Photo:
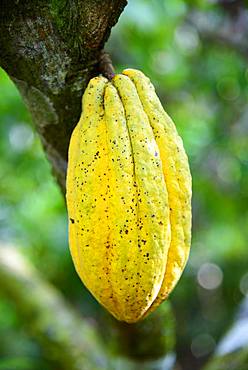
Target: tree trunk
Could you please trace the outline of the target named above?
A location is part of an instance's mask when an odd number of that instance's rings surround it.
[[[110,33],[111,28],[117,21],[128,0],[25,0],[2,0],[0,19],[0,43],[1,47],[0,64],[17,86],[31,114],[54,173],[63,192],[65,191],[65,180],[67,164],[67,155],[69,142],[72,131],[78,120],[81,112],[81,98],[89,79],[100,73],[109,74],[109,63],[102,63],[102,53],[104,44]],[[135,325],[125,325],[119,324],[114,320],[108,324],[107,332],[113,331],[113,341],[116,345],[115,354],[120,358],[118,366],[115,362],[114,368],[133,369],[171,369],[175,358],[170,355],[174,347],[174,329],[170,305],[166,304],[142,322]],[[17,295],[21,305],[30,306],[31,312],[33,303],[41,316],[46,307],[46,299],[42,304],[40,300],[32,303],[26,294],[25,285],[29,283],[20,276],[12,276],[13,270],[3,269],[0,264],[0,272],[6,277],[5,281],[10,278],[7,291],[14,300]],[[94,341],[84,348],[84,335],[78,342],[82,345],[82,359],[89,359],[92,363],[92,369],[96,368],[95,356],[87,356],[88,349],[94,352],[93,345]],[[71,317],[71,330],[80,337],[81,326],[75,325],[76,321]],[[73,351],[73,337],[68,338],[67,352]],[[44,283],[36,281],[38,292]],[[100,350],[96,344],[96,356]],[[64,326],[62,319],[61,324],[62,331]],[[30,314],[28,309],[24,315]],[[55,292],[54,299],[58,299]],[[60,351],[62,358],[64,351]],[[86,365],[82,369],[89,369]],[[60,324],[56,321],[55,326]],[[51,315],[56,313],[51,311]]]
[[[90,78],[99,74],[99,59],[105,42],[109,36],[111,28],[117,21],[127,2],[126,0],[62,0],[26,1],[2,0],[0,19],[0,43],[1,47],[0,64],[17,86],[28,108],[32,115],[33,121],[39,133],[45,150],[52,165],[53,171],[63,191],[65,190],[65,177],[67,165],[67,156],[69,140],[73,129],[79,118],[81,110],[81,98],[84,90]]]

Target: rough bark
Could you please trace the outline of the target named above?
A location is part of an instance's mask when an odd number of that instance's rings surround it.
[[[68,146],[71,133],[79,118],[81,110],[81,97],[90,78],[101,73],[111,78],[113,72],[110,61],[102,53],[104,44],[110,33],[111,28],[117,21],[126,4],[127,0],[13,0],[2,0],[0,7],[0,64],[9,75],[18,88],[29,110],[62,191],[65,191],[65,181]],[[2,283],[2,291],[18,303],[20,310],[32,327],[36,328],[35,334],[46,348],[52,348],[57,354],[57,361],[62,364],[72,364],[76,350],[79,357],[74,366],[65,365],[65,369],[96,369],[103,358],[96,337],[97,333],[85,323],[76,318],[58,293],[33,273],[29,277],[20,273],[6,263],[2,263],[0,254],[0,279]],[[116,348],[115,355],[122,357],[121,364],[114,363],[113,368],[134,369],[171,369],[175,357],[165,355],[173,350],[174,342],[172,338],[174,333],[171,323],[171,312],[168,304],[167,309],[158,311],[142,323],[132,327],[117,324],[116,333],[116,340],[121,344]],[[48,327],[52,328],[52,338],[45,332]],[[112,321],[105,330],[113,329],[115,325]],[[60,333],[68,332],[66,338],[60,339]],[[133,350],[138,342],[137,352]],[[62,308],[57,311],[56,306]],[[104,369],[103,363],[100,368]]]
[[[68,146],[71,133],[80,116],[81,106],[81,96],[90,78],[99,73],[99,61],[104,44],[110,33],[111,28],[117,21],[128,0],[38,0],[34,1],[10,0],[2,0],[0,7],[0,64],[17,86],[26,104],[32,115],[34,123],[40,135],[44,147],[60,185],[63,190],[65,189],[65,175],[66,171]]]

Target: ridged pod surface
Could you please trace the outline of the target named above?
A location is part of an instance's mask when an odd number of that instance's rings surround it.
[[[140,71],[128,69],[117,75],[110,81],[100,76],[92,79],[84,93],[82,115],[71,136],[67,177],[67,203],[69,218],[69,241],[71,254],[78,274],[86,286],[100,303],[114,316],[119,320],[131,323],[138,321],[154,310],[171,293],[183,270],[189,254],[191,229],[191,177],[187,158],[180,138],[172,121],[165,112],[148,78]]]

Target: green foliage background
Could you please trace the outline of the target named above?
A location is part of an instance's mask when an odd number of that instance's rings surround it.
[[[199,1],[185,2],[181,0],[154,1],[136,0],[128,5],[112,34],[106,48],[112,56],[118,72],[127,67],[139,68],[151,78],[167,112],[172,116],[183,139],[189,157],[193,179],[193,235],[192,250],[189,262],[181,280],[171,297],[177,320],[177,355],[183,361],[201,361],[214,350],[216,344],[231,323],[238,304],[248,292],[248,189],[248,108],[247,104],[248,90],[248,75],[247,62],[238,52],[216,42],[202,41],[195,27],[184,22],[185,18],[194,7],[213,21],[223,18],[225,12],[213,2]],[[1,244],[15,244],[37,267],[43,276],[57,286],[74,305],[86,316],[98,315],[98,306],[77,278],[69,253],[67,239],[67,216],[63,198],[51,174],[50,166],[46,159],[28,113],[15,87],[2,69],[0,75],[0,233]],[[1,335],[0,358],[0,369],[51,369],[43,358],[41,349],[27,334],[13,302],[0,298],[0,329]]]

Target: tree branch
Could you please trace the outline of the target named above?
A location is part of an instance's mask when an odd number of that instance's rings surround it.
[[[119,322],[115,320],[106,313],[102,328],[102,336],[107,345],[103,348],[100,342],[99,334],[94,326],[89,324],[73,310],[58,291],[47,282],[42,279],[34,268],[15,248],[7,246],[0,246],[0,290],[1,294],[12,300],[15,304],[18,314],[22,316],[28,330],[39,341],[47,357],[65,370],[99,370],[109,369],[138,370],[172,370],[175,361],[174,348],[174,321],[171,308],[168,302],[161,306],[148,318],[134,325]],[[106,351],[108,356],[108,363],[106,359]]]
[[[79,370],[86,369],[90,370],[107,369],[106,360],[102,346],[99,342],[98,335],[94,327],[82,319],[69,305],[55,288],[41,278],[38,273],[28,262],[15,248],[7,246],[0,246],[0,287],[1,294],[6,296],[15,302],[15,306],[19,315],[23,317],[27,327],[33,336],[38,340],[47,356],[47,358],[53,361],[64,370]]]
[[[225,335],[220,342],[217,347],[216,352],[204,368],[204,370],[229,370],[248,369],[248,298],[246,298],[239,309],[238,313],[234,322],[232,326]]]
[[[68,147],[71,133],[79,118],[81,111],[81,97],[90,78],[100,73],[111,77],[114,73],[110,62],[102,52],[104,44],[110,33],[111,28],[116,22],[128,0],[48,0],[40,1],[2,0],[0,18],[0,43],[1,47],[0,64],[10,76],[18,88],[32,115],[34,123],[40,135],[44,147],[61,188],[64,192]],[[20,310],[24,303],[26,309],[25,314],[29,321],[34,308],[38,319],[47,313],[53,332],[60,333],[60,326],[55,314],[57,303],[63,307],[58,312],[58,317],[68,316],[68,335],[64,349],[59,352],[61,356],[57,361],[63,361],[64,353],[74,351],[72,342],[80,353],[78,363],[82,364],[83,358],[92,360],[97,367],[97,354],[101,352],[100,348],[93,349],[91,343],[85,343],[84,326],[69,316],[61,297],[32,273],[30,282],[26,276],[19,276],[12,268],[3,268],[5,261],[1,266],[0,276],[13,298],[19,300]],[[164,367],[164,357],[173,350],[174,343],[172,338],[175,330],[171,330],[171,312],[168,303],[165,309],[161,308],[141,323],[133,326],[117,325],[117,340],[120,344],[116,350],[118,356],[134,358],[135,369],[154,368],[154,361],[158,361],[157,369]],[[42,326],[37,331],[46,338],[48,337]],[[64,348],[57,335],[53,334],[60,348]],[[29,292],[37,298],[33,303]],[[129,368],[129,363],[125,360],[125,370]],[[112,322],[107,330],[115,326]],[[72,337],[73,331],[75,335],[75,344]],[[47,341],[52,347],[52,339]],[[82,351],[76,346],[80,343]],[[138,345],[136,353],[133,347]],[[172,366],[173,360],[168,362]],[[48,306],[52,316],[49,315]],[[160,323],[161,327],[154,324]],[[85,326],[85,331],[90,330]]]
[[[90,78],[99,73],[99,59],[105,42],[109,36],[111,28],[117,21],[128,0],[63,0],[25,1],[3,0],[1,4],[0,27],[0,45],[1,49],[0,64],[14,81],[31,113],[45,149],[61,188],[65,190],[65,180],[68,146],[71,133],[80,116],[81,108],[81,97]]]

